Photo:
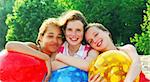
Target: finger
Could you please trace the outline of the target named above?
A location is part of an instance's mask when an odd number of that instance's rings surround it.
[[[94,78],[94,74],[92,74],[91,76],[90,74],[89,81],[92,80],[93,76]]]
[[[94,82],[100,82],[102,80],[103,82],[103,76],[99,76]]]
[[[47,75],[45,79],[45,82],[49,82],[48,81],[50,77]]]
[[[98,79],[99,76],[100,78],[100,74],[96,74],[98,75],[93,76],[93,78],[91,78],[91,81],[94,82]]]

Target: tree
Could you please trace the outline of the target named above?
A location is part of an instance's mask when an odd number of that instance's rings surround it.
[[[15,40],[22,41],[33,41],[33,42],[35,41],[37,36],[38,30],[43,21],[44,20],[50,17],[56,17],[65,10],[60,6],[56,4],[58,3],[52,0],[16,0],[15,3],[14,7],[13,8],[13,12],[12,14],[8,14],[7,17],[7,18],[6,22],[9,28],[6,38],[7,41]]]
[[[5,22],[7,14],[10,13],[12,13],[12,8],[14,1],[15,0],[1,0],[0,5],[0,50],[2,50],[3,49],[6,42],[5,38],[6,34],[8,28]]]
[[[115,42],[120,44],[121,42],[125,43],[129,43],[130,42],[129,38],[134,35],[135,31],[136,33],[140,33],[140,30],[138,28],[140,24],[141,22],[142,24],[142,18],[143,12],[142,12],[145,7],[144,1],[142,0],[135,0],[137,1],[129,0],[111,0],[113,1],[105,0],[98,0],[100,1],[94,0],[85,0],[85,4],[79,9],[86,15],[88,22],[99,22],[103,24],[111,31],[113,38]]]
[[[142,16],[143,12],[142,11],[145,7],[144,1],[142,0],[135,0],[137,1],[129,0],[115,0],[111,1],[107,0],[98,0],[100,1],[94,0],[46,0],[16,0],[15,5],[13,10],[13,14],[9,14],[7,18],[7,25],[9,26],[9,30],[7,34],[7,41],[13,40],[26,41],[35,41],[37,35],[38,29],[41,24],[43,20],[49,17],[56,17],[61,13],[64,11],[71,9],[75,9],[81,11],[86,17],[89,23],[90,22],[98,22],[104,24],[112,33],[115,43],[129,43],[129,37],[134,35],[133,34],[136,32],[136,33],[140,33],[140,31],[138,27],[142,21]],[[18,4],[18,1],[22,2]]]
[[[142,25],[141,23],[141,27],[142,33],[140,34],[135,34],[135,36],[129,40],[131,40],[131,42],[135,43],[135,44],[137,48],[140,52],[144,52],[142,53],[146,55],[150,54],[150,0],[148,0],[146,5],[147,7],[147,8],[144,12],[145,14],[143,18],[144,19]]]

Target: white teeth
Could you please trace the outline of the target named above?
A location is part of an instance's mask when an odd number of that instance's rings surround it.
[[[73,41],[77,41],[79,39],[75,38],[69,38]]]
[[[97,45],[99,47],[102,43],[102,39]]]
[[[98,45],[99,47],[101,44],[101,42],[99,42]]]

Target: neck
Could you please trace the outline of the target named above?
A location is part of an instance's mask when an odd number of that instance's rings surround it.
[[[57,54],[58,53],[52,53],[51,56],[51,60],[54,61]]]
[[[112,42],[112,44],[108,46],[105,50],[105,51],[112,50],[117,50],[117,48]]]
[[[70,55],[74,55],[74,53],[76,53],[78,51],[81,44],[80,45],[72,46],[73,45],[68,45],[68,52]]]

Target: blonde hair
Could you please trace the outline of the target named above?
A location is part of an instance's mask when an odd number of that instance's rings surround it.
[[[60,24],[57,18],[49,18],[45,20],[44,21],[39,29],[38,38],[37,36],[36,44],[40,46],[39,40],[40,42],[40,37],[44,35],[46,31],[46,30],[48,27],[48,26],[52,24],[53,25],[59,26],[60,28]]]

